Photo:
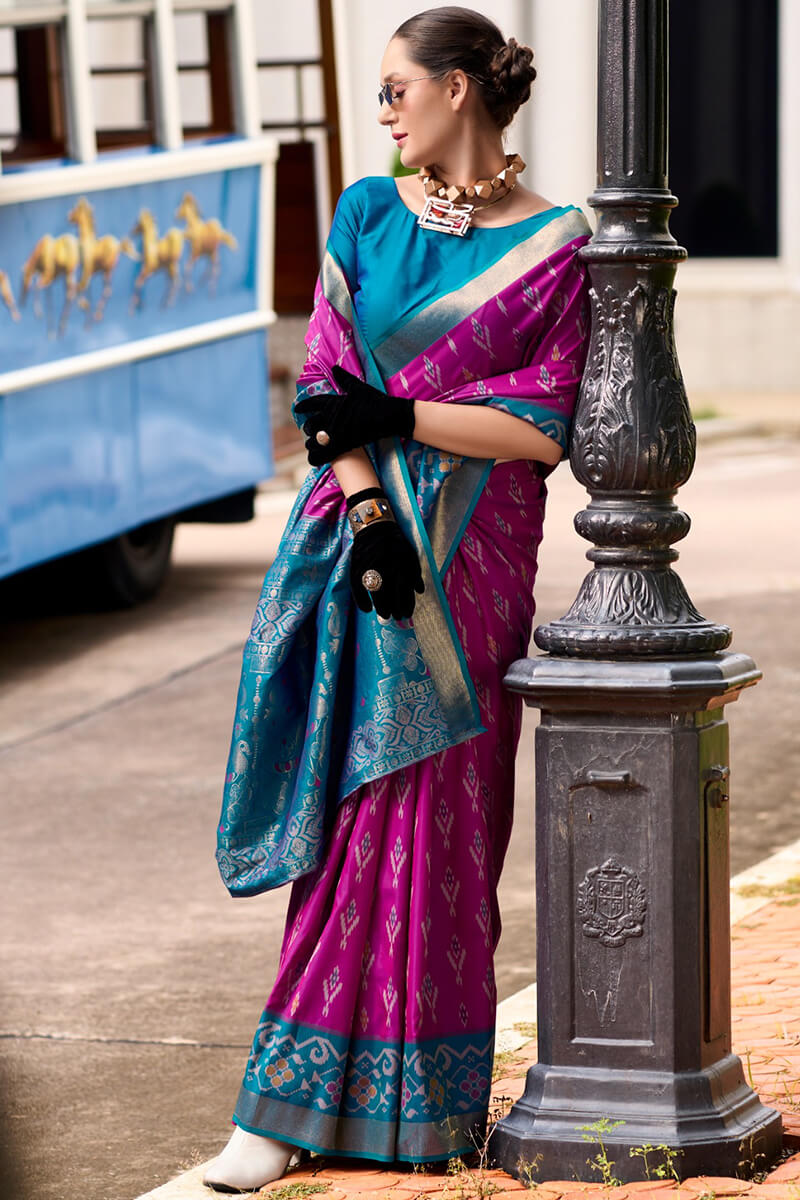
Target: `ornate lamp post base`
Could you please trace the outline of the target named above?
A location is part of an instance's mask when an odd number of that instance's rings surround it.
[[[543,713],[536,737],[537,946],[539,1062],[529,1070],[525,1094],[493,1131],[490,1150],[498,1163],[517,1178],[542,1155],[542,1178],[600,1179],[591,1164],[601,1138],[620,1180],[645,1178],[642,1146],[669,1146],[678,1174],[749,1175],[774,1159],[780,1148],[781,1116],[763,1106],[745,1082],[741,1062],[731,1051],[728,820],[728,730],[723,707],[761,677],[749,656],[724,652],[695,658],[618,661],[543,657],[515,662],[504,682]],[[582,1135],[605,1118],[620,1124]],[[650,1167],[664,1164],[663,1151],[650,1153]]]
[[[585,578],[571,608],[563,617],[537,628],[534,635],[535,645],[549,653],[591,658],[599,655],[640,657],[712,652],[725,649],[731,641],[730,628],[706,620],[692,604],[678,575],[671,568],[653,569],[628,568],[625,572],[598,564]],[[575,521],[582,530],[581,519],[593,516],[591,504]],[[588,556],[598,558],[605,552],[595,549]],[[618,618],[621,611],[627,616],[624,622]]]
[[[530,1178],[572,1178],[601,1182],[601,1175],[590,1164],[603,1144],[614,1177],[622,1182],[646,1179],[643,1149],[649,1148],[646,1161],[653,1178],[655,1169],[665,1168],[669,1177],[670,1160],[660,1147],[667,1146],[674,1154],[674,1170],[683,1178],[705,1174],[739,1177],[748,1175],[772,1162],[781,1150],[780,1114],[763,1107],[743,1079],[741,1061],[733,1054],[707,1070],[675,1074],[668,1072],[641,1072],[632,1080],[631,1071],[535,1065],[528,1074],[526,1092],[492,1138],[493,1155],[501,1167],[517,1178],[527,1178],[526,1163],[533,1166]],[[610,1111],[623,1124],[605,1134],[597,1128]],[[535,1165],[544,1159],[547,1173],[538,1176]],[[580,1129],[595,1126],[584,1141]]]

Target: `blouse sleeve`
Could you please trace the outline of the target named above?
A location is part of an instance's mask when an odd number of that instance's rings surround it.
[[[358,280],[358,242],[365,206],[365,180],[346,188],[338,200],[315,289],[313,309],[305,339],[307,356],[298,380],[292,416],[299,429],[305,419],[294,412],[297,402],[307,396],[338,391],[330,376],[330,368],[338,361],[351,369],[357,369],[358,362],[347,361],[353,352],[351,326],[332,301],[336,288],[331,286],[331,279],[338,275],[350,302]]]
[[[346,188],[338,200],[326,246],[326,253],[331,255],[343,272],[352,296],[357,287],[358,273],[358,243],[360,230],[363,223],[366,196],[365,191],[366,181],[362,180]]]

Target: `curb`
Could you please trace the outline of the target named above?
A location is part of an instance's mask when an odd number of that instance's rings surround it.
[[[732,925],[748,917],[769,903],[788,881],[797,879],[800,889],[800,839],[731,879],[730,889]],[[524,1033],[516,1027],[522,1024],[531,1025],[536,1019],[536,984],[533,983],[501,1002],[497,1007],[496,1050],[502,1052],[517,1050],[531,1040],[530,1032]],[[208,1163],[204,1162],[181,1174],[164,1184],[140,1196],[136,1200],[208,1200],[214,1194],[202,1184],[202,1177]]]

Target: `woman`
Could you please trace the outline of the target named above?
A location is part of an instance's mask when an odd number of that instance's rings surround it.
[[[506,667],[528,650],[534,607],[532,593],[545,499],[544,477],[561,458],[587,345],[586,279],[577,251],[590,233],[578,209],[558,208],[516,182],[522,161],[505,155],[502,134],[535,78],[531,50],[503,38],[491,20],[464,8],[448,7],[426,11],[400,25],[383,56],[379,119],[417,176],[361,179],[340,198],[320,276],[296,405],[312,466],[265,584],[247,646],[220,831],[219,863],[229,890],[244,896],[294,879],[277,979],[257,1030],[227,1147],[208,1169],[206,1182],[221,1190],[253,1189],[282,1174],[297,1147],[384,1161],[435,1162],[469,1150],[485,1125],[490,1090],[496,998],[492,956],[500,934],[496,889],[511,827],[515,754],[522,703],[501,687]]]

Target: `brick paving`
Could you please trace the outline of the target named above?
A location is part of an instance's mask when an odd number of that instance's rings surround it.
[[[652,1180],[610,1188],[567,1180],[543,1181],[528,1187],[501,1171],[456,1163],[457,1170],[420,1173],[398,1164],[387,1168],[337,1160],[312,1158],[257,1194],[277,1200],[354,1200],[357,1196],[369,1200],[406,1200],[438,1195],[448,1200],[503,1200],[526,1193],[547,1200],[580,1200],[605,1196],[618,1200],[714,1200],[718,1197],[759,1197],[765,1200],[800,1200],[800,902],[800,896],[789,891],[771,897],[757,910],[734,924],[732,934],[733,1048],[742,1059],[746,1077],[765,1103],[782,1111],[785,1160],[748,1181],[731,1178],[698,1177],[682,1181]],[[499,1063],[493,1088],[493,1111],[499,1115],[523,1092],[526,1069],[537,1058],[534,1039]]]

